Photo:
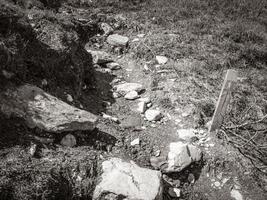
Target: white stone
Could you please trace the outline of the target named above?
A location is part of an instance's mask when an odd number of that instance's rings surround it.
[[[148,103],[147,105],[147,109],[148,108],[152,107],[152,103]]]
[[[138,98],[139,98],[139,96],[137,92],[135,91],[131,91],[127,93],[124,97],[125,99],[130,100],[134,100]]]
[[[67,96],[67,101],[69,102],[73,102],[73,97],[69,94],[65,95]]]
[[[177,188],[169,188],[168,192],[171,197],[180,197],[181,193],[181,190]]]
[[[119,122],[118,118],[116,117],[111,116],[104,113],[102,113],[102,117],[105,119],[108,119],[117,123],[118,122]]]
[[[61,145],[69,147],[73,147],[77,144],[76,139],[72,134],[67,134],[67,135],[63,137],[60,143],[61,143]]]
[[[135,38],[131,41],[133,42],[137,42],[141,40],[139,38]]]
[[[144,113],[146,110],[146,106],[145,102],[142,102],[142,101],[138,103],[137,106],[137,112],[142,113]]]
[[[168,62],[168,58],[164,56],[156,56],[156,59],[159,64],[166,64]]]
[[[190,139],[194,137],[195,135],[195,129],[179,129],[178,131],[177,129],[177,134],[179,138],[183,140],[190,141]]]
[[[125,94],[132,91],[141,92],[139,91],[143,90],[143,88],[142,84],[136,83],[124,83],[114,86],[116,87],[116,91],[120,93],[125,93]]]
[[[140,140],[141,139],[137,138],[135,139],[132,141],[131,141],[130,145],[131,143],[131,146],[139,145],[140,144]]]
[[[22,118],[26,121],[28,126],[31,128],[37,127],[42,130],[49,132],[60,132],[82,130],[92,130],[95,128],[98,118],[98,117],[91,113],[72,106],[47,93],[41,89],[35,86],[28,84],[15,88],[9,89],[0,93],[0,112],[4,113],[7,116],[14,116]]]
[[[109,24],[105,23],[101,23],[101,29],[103,30],[104,34],[104,35],[108,35],[113,32],[113,29]]]
[[[168,167],[166,171],[171,172],[178,172],[185,168],[186,167],[191,164],[192,160],[189,154],[188,153],[188,149],[187,144],[186,144],[182,142],[177,142],[173,143],[170,143],[170,149],[168,155]]]
[[[99,199],[100,197],[105,198],[105,195],[112,193],[115,195],[115,199],[119,196],[125,197],[125,199],[132,200],[136,199],[141,200],[158,200],[162,199],[162,192],[163,190],[161,182],[161,173],[158,171],[148,169],[140,167],[133,162],[125,162],[118,158],[110,158],[112,159],[103,162],[102,165],[103,174],[101,175],[99,184],[96,187],[93,194],[93,200]]]
[[[120,69],[121,68],[120,64],[119,64],[115,62],[109,62],[111,63],[107,63],[106,65],[109,69],[114,70]]]
[[[145,34],[138,34],[137,37],[141,38],[145,37]]]
[[[145,116],[148,121],[155,121],[159,120],[162,116],[160,111],[159,110],[155,110],[149,109],[151,110],[147,110],[145,113]]]
[[[44,86],[47,86],[48,84],[48,83],[46,79],[43,79],[41,83],[43,87]]]
[[[239,190],[233,189],[232,189],[230,193],[232,198],[234,198],[236,200],[243,200],[243,197]]]
[[[219,183],[221,182],[215,181],[214,184],[215,187],[220,187],[221,184]]]
[[[127,37],[116,34],[114,34],[107,37],[107,43],[113,46],[126,46],[128,43],[129,42],[129,38]]]
[[[144,68],[147,72],[149,69],[148,65],[146,64],[145,63]]]

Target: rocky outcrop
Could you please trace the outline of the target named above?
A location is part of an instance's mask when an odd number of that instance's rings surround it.
[[[162,199],[161,173],[157,171],[152,170],[139,167],[133,162],[125,162],[118,158],[110,158],[112,159],[103,162],[102,167],[103,172],[100,183],[96,186],[93,197],[94,200],[105,199],[111,195],[113,200],[119,197],[123,197],[123,199],[133,200],[137,199],[142,200],[158,200]]]
[[[81,130],[94,130],[97,120],[96,116],[88,112],[74,107],[45,92],[41,89],[35,86],[27,84],[16,88],[9,89],[4,92],[0,93],[0,111],[8,116],[14,116],[23,118],[31,128],[36,127],[49,132],[59,132]]]

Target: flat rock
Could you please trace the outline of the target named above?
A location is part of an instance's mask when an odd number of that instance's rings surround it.
[[[93,63],[96,64],[104,64],[110,62],[114,61],[113,60],[111,56],[109,56],[111,55],[103,51],[94,50],[88,49],[90,48],[86,45],[85,47],[86,51],[92,55],[93,59]]]
[[[158,171],[142,168],[137,165],[132,161],[130,162],[126,162],[118,158],[110,158],[112,159],[103,162],[102,167],[103,173],[100,178],[100,182],[95,188],[93,196],[93,200],[100,199],[105,199],[106,195],[110,194],[114,194],[113,199],[116,199],[120,196],[124,197],[124,199],[133,200],[162,200],[162,192],[161,173]]]
[[[201,158],[201,151],[196,147],[192,145],[189,145],[185,143],[179,141],[179,142],[170,143],[170,149],[168,155],[168,167],[166,170],[166,172],[179,172],[189,165],[193,162],[195,161],[199,161]]]
[[[143,90],[143,88],[142,84],[136,83],[123,83],[115,86],[116,88],[116,90],[117,92],[126,94],[127,93],[133,91],[139,92]]]
[[[126,46],[128,44],[129,40],[129,38],[125,36],[122,36],[117,34],[113,34],[107,37],[107,43],[113,46]]]
[[[156,56],[156,59],[159,64],[166,64],[168,62],[168,58],[164,56]]]
[[[160,111],[159,110],[155,110],[149,109],[151,110],[147,110],[145,113],[145,116],[148,121],[155,121],[159,120],[162,116]]]
[[[65,131],[86,130],[92,130],[95,128],[98,117],[91,113],[74,107],[45,92],[41,89],[37,87],[32,85],[27,84],[17,88],[13,88],[9,89],[4,92],[0,93],[0,111],[9,117],[10,116],[14,116],[22,118],[27,122],[28,126],[32,128],[37,127],[43,130],[50,132],[61,132]]]
[[[137,92],[135,91],[131,91],[127,93],[124,97],[125,99],[130,100],[134,100],[138,98],[139,98],[139,96]]]

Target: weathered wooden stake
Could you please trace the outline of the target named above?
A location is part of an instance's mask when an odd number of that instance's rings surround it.
[[[213,116],[210,127],[209,128],[209,132],[210,132],[214,131],[220,127],[223,121],[224,115],[226,114],[227,108],[231,98],[231,94],[233,89],[234,84],[237,82],[237,73],[235,70],[229,69],[231,70],[227,70],[227,72],[222,89],[221,90],[219,98],[217,102],[216,108],[214,113]]]

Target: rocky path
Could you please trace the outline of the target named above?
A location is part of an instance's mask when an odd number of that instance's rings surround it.
[[[108,114],[103,114],[103,118],[118,124],[122,130],[123,142],[127,147],[124,152],[118,151],[123,154],[128,153],[128,158],[132,159],[141,166],[151,168],[162,172],[163,182],[162,189],[156,184],[146,190],[157,191],[155,193],[141,197],[142,190],[135,193],[132,185],[127,185],[128,189],[118,185],[122,180],[118,179],[118,184],[114,183],[114,187],[110,188],[108,183],[102,182],[99,187],[101,191],[110,190],[117,194],[121,194],[129,198],[158,199],[161,194],[164,198],[183,199],[214,199],[218,196],[222,199],[230,199],[243,200],[244,191],[241,187],[239,170],[241,170],[239,164],[232,165],[237,157],[237,155],[234,150],[221,145],[214,135],[207,132],[207,127],[196,128],[200,119],[196,117],[195,109],[193,105],[176,106],[178,95],[174,90],[181,86],[182,79],[175,71],[163,68],[169,63],[174,64],[174,61],[164,56],[156,56],[152,62],[146,63],[141,63],[133,58],[130,52],[112,58],[113,61],[105,66],[104,70],[116,77],[113,82],[113,96],[116,100],[107,110]],[[142,38],[136,36],[130,43],[142,40],[145,34],[142,34]],[[117,152],[116,144],[111,153]],[[114,69],[109,66],[119,66]],[[103,70],[103,65],[98,67]],[[113,177],[114,181],[118,178]],[[146,180],[146,176],[142,177]]]

